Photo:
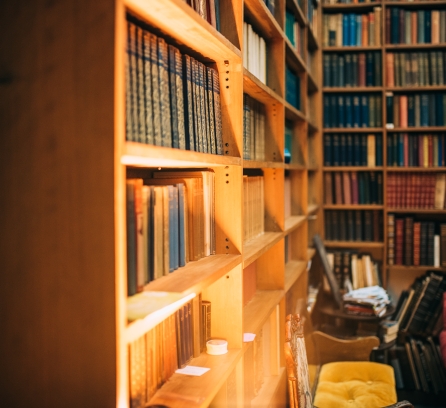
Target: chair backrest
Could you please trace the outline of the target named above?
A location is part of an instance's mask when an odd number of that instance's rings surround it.
[[[287,373],[287,377],[289,389],[290,405],[291,408],[308,408],[312,407],[312,391],[310,385],[309,371],[303,329],[303,325],[299,314],[291,314],[286,317],[285,330],[285,341],[284,350]]]

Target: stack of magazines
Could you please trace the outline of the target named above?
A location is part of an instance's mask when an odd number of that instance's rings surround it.
[[[343,309],[345,313],[368,316],[377,316],[379,317],[385,314],[387,305],[390,304],[390,300],[386,291],[381,286],[370,286],[350,291],[343,295]]]

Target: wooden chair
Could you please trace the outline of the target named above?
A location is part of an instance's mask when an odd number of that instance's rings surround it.
[[[286,362],[290,408],[307,408],[311,407],[328,408],[372,408],[379,407],[406,408],[414,406],[407,401],[397,402],[393,368],[387,365],[368,361],[371,350],[379,344],[379,340],[375,337],[368,337],[355,340],[341,340],[322,333],[308,333],[307,338],[310,347],[307,348],[304,336],[304,324],[299,314],[291,314],[286,317],[285,332],[285,358]],[[314,361],[308,364],[307,351],[312,361],[319,345],[323,349],[322,358],[323,363]]]

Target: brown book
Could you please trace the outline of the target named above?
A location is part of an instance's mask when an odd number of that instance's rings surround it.
[[[369,44],[369,20],[367,14],[363,14],[362,17],[362,46],[368,46]]]
[[[351,173],[350,171],[351,191],[351,200],[352,204],[359,204],[359,197],[358,180],[357,173],[356,171],[352,171]]]
[[[334,172],[335,190],[335,204],[343,204],[343,194],[342,181],[342,177],[341,172]]]
[[[400,95],[399,102],[400,106],[399,107],[400,114],[399,125],[400,127],[405,128],[408,126],[408,99],[407,95]]]
[[[394,76],[395,78],[394,71],[395,68],[394,63],[394,58],[395,54],[393,53],[387,53],[386,56],[386,70],[387,86],[390,87],[394,87],[395,85]]]
[[[364,52],[362,52],[358,54],[358,86],[362,87],[366,86],[366,56]]]
[[[400,102],[399,104],[400,96],[398,95],[394,95],[393,104],[393,114],[394,124],[395,128],[400,127]]]
[[[413,265],[413,226],[414,222],[412,217],[406,217],[404,220],[404,265],[409,266]]]
[[[431,13],[431,43],[434,44],[439,44],[440,42],[440,10],[432,10]]]
[[[395,222],[395,264],[398,265],[403,265],[404,240],[404,219],[396,219]]]
[[[417,44],[418,40],[418,16],[417,11],[412,11],[411,14],[411,44]]]
[[[206,343],[211,337],[211,303],[210,301],[202,300],[202,312],[201,316],[202,320],[202,327],[201,331],[202,335],[203,349],[206,350]]]
[[[325,204],[329,205],[333,204],[333,185],[332,174],[331,172],[327,172],[325,173],[324,174],[324,196]]]
[[[350,173],[348,172],[343,172],[342,175],[342,179],[343,179],[342,183],[343,187],[343,203],[347,205],[353,204],[352,203],[351,196],[351,192]]]
[[[420,264],[420,253],[421,231],[421,223],[419,222],[414,222],[413,225],[413,265],[415,266],[419,266]]]
[[[192,305],[192,317],[191,321],[192,325],[192,335],[193,353],[193,357],[198,357],[202,351],[201,336],[201,304],[202,306],[201,294],[191,300]]]

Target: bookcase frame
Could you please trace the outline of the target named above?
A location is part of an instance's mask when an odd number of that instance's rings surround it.
[[[325,215],[325,210],[337,209],[344,210],[350,209],[355,210],[378,209],[383,211],[383,222],[382,229],[384,238],[382,242],[324,241],[328,249],[354,249],[360,252],[369,252],[381,262],[382,278],[383,284],[392,294],[397,299],[402,290],[407,288],[417,276],[421,275],[428,269],[444,269],[431,266],[418,266],[388,265],[387,258],[387,214],[391,213],[400,214],[443,214],[444,210],[393,209],[388,207],[386,194],[387,176],[389,172],[439,172],[444,171],[446,167],[437,167],[428,169],[417,167],[393,167],[387,165],[387,158],[386,141],[389,134],[399,132],[435,132],[444,131],[445,127],[413,127],[388,129],[386,125],[385,106],[385,92],[444,91],[446,86],[425,86],[388,87],[386,79],[386,54],[390,52],[408,50],[427,50],[446,49],[446,43],[434,44],[388,44],[385,37],[386,31],[385,24],[386,8],[393,7],[401,7],[415,9],[423,8],[444,9],[446,1],[392,1],[384,0],[373,2],[342,4],[321,4],[323,14],[336,12],[340,13],[369,11],[378,6],[382,7],[382,46],[323,46],[323,54],[338,52],[381,51],[382,82],[381,86],[359,87],[324,87],[322,91],[323,95],[328,95],[332,93],[346,93],[359,92],[364,93],[373,92],[382,94],[382,127],[376,128],[323,128],[324,134],[345,133],[379,133],[383,139],[382,148],[383,166],[370,167],[338,166],[323,166],[323,173],[338,171],[372,171],[383,172],[383,204],[378,206],[360,205],[323,205]]]
[[[212,169],[215,173],[216,254],[195,262],[146,285],[144,290],[181,293],[187,299],[200,294],[212,302],[212,336],[227,338],[230,352],[222,356],[200,355],[189,364],[211,368],[202,378],[174,374],[156,393],[149,403],[163,403],[171,407],[227,406],[227,378],[235,372],[238,408],[244,406],[244,354],[253,344],[243,342],[244,332],[259,333],[263,326],[271,330],[270,356],[271,372],[251,407],[269,402],[274,407],[286,400],[285,373],[282,349],[285,314],[292,311],[286,297],[307,299],[308,262],[313,257],[312,236],[321,230],[321,173],[322,169],[321,114],[312,112],[321,108],[321,71],[307,66],[306,59],[296,54],[285,34],[285,7],[289,5],[304,28],[305,55],[312,53],[315,63],[321,62],[320,23],[313,30],[307,17],[306,2],[302,7],[295,1],[277,0],[274,17],[262,0],[221,0],[221,34],[181,0],[100,0],[93,2],[36,2],[28,9],[2,4],[0,16],[2,30],[22,47],[20,54],[13,45],[2,42],[1,86],[6,91],[1,103],[4,133],[0,145],[2,167],[1,266],[5,273],[1,274],[2,322],[2,365],[9,376],[0,386],[6,405],[65,406],[70,407],[129,406],[129,345],[176,311],[179,305],[160,306],[155,313],[129,324],[127,320],[126,178],[131,174],[148,177],[158,169]],[[224,152],[221,156],[125,141],[125,99],[126,13],[143,21],[184,51],[218,70],[221,93]],[[255,168],[263,173],[265,194],[265,233],[243,243],[243,171]],[[243,160],[243,92],[265,104],[267,117],[266,160]],[[272,56],[268,63],[268,86],[262,83],[243,67],[243,22],[245,12],[265,37]],[[301,77],[301,111],[285,101],[285,65],[288,61]],[[257,267],[256,293],[249,303],[243,307],[243,269],[255,262]],[[293,157],[298,148],[304,162],[284,163],[284,118],[293,122]],[[291,177],[291,197],[284,197],[284,179]],[[285,264],[285,237],[290,236],[290,260]],[[292,216],[284,218],[285,199],[291,200]]]

